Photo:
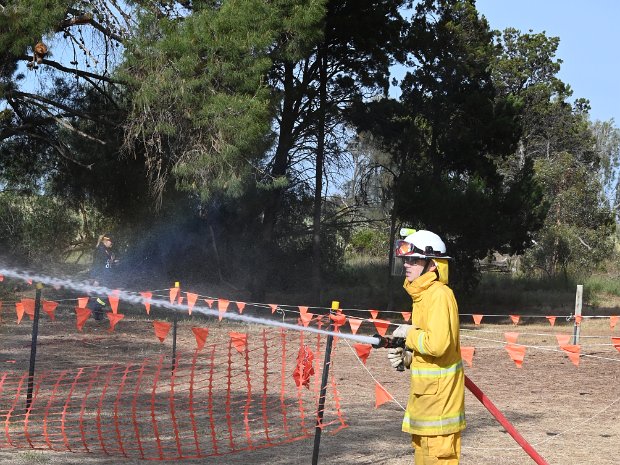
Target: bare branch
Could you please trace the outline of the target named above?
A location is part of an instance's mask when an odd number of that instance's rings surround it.
[[[113,84],[123,84],[122,82],[105,76],[77,69],[71,68],[66,67],[57,62],[47,59],[43,59],[41,63],[52,67],[61,71],[82,77],[88,77],[93,79],[98,80],[104,81]],[[18,58],[28,62],[33,62],[33,57],[28,55],[23,55]]]

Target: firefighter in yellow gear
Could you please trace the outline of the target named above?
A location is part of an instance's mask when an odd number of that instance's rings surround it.
[[[402,363],[411,370],[411,388],[406,411],[402,426],[403,431],[411,434],[415,455],[415,465],[459,465],[461,442],[461,432],[466,426],[464,410],[464,371],[460,352],[458,307],[453,292],[448,286],[448,258],[444,242],[437,235],[429,231],[416,231],[396,243],[396,256],[404,259],[405,278],[404,287],[413,300],[412,325],[402,325],[394,331],[394,337],[406,337],[406,349],[394,348],[387,351],[391,366],[396,367]]]

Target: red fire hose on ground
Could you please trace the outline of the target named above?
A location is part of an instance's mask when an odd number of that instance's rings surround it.
[[[538,465],[548,465],[548,462],[537,453],[534,449],[519,433],[485,394],[465,375],[465,385],[469,390],[485,407],[523,449]]]

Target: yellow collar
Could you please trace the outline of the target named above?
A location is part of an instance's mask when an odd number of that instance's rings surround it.
[[[403,286],[406,291],[412,298],[414,302],[421,300],[421,296],[423,292],[429,288],[433,283],[437,281],[437,276],[435,272],[428,272],[411,282],[406,279]]]

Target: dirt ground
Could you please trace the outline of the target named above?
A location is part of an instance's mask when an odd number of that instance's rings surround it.
[[[554,329],[539,320],[526,321],[516,327],[508,324],[483,324],[478,328],[462,322],[461,345],[476,347],[472,368],[466,367],[466,373],[496,405],[520,432],[551,465],[610,465],[618,463],[620,436],[620,353],[611,346],[610,335],[620,336],[620,328],[610,331],[608,319],[584,320],[581,332],[582,357],[579,366],[574,366],[557,346],[555,333],[572,334],[572,323],[558,320]],[[383,351],[373,350],[364,368],[345,340],[339,340],[336,346],[334,368],[348,427],[334,434],[323,433],[318,463],[403,465],[414,463],[409,437],[400,430],[403,411],[394,401],[375,408],[374,376],[403,407],[406,402],[409,382],[407,374],[395,372],[388,364]],[[127,317],[112,335],[89,320],[81,334],[74,330],[74,319],[69,319],[70,310],[59,309],[59,322],[42,324],[37,355],[38,370],[48,366],[77,367],[103,358],[123,362],[171,350],[170,337],[162,345],[143,329],[148,326],[143,317]],[[467,391],[466,396],[467,429],[463,433],[462,465],[504,464],[517,465],[534,463],[476,399]],[[313,439],[309,438],[285,445],[189,461],[217,465],[272,464],[311,464]],[[88,454],[4,449],[0,451],[0,463],[8,465],[47,464],[88,465],[137,464],[144,461]],[[30,323],[27,319],[18,326],[11,322],[0,325],[0,361],[2,370],[28,369]],[[520,332],[519,343],[528,346],[522,368],[517,368],[503,347],[504,331]],[[242,331],[248,328],[241,324],[211,322],[209,338],[224,339],[229,330]],[[190,328],[196,322],[184,321],[179,324],[178,347],[191,347],[195,344]]]

